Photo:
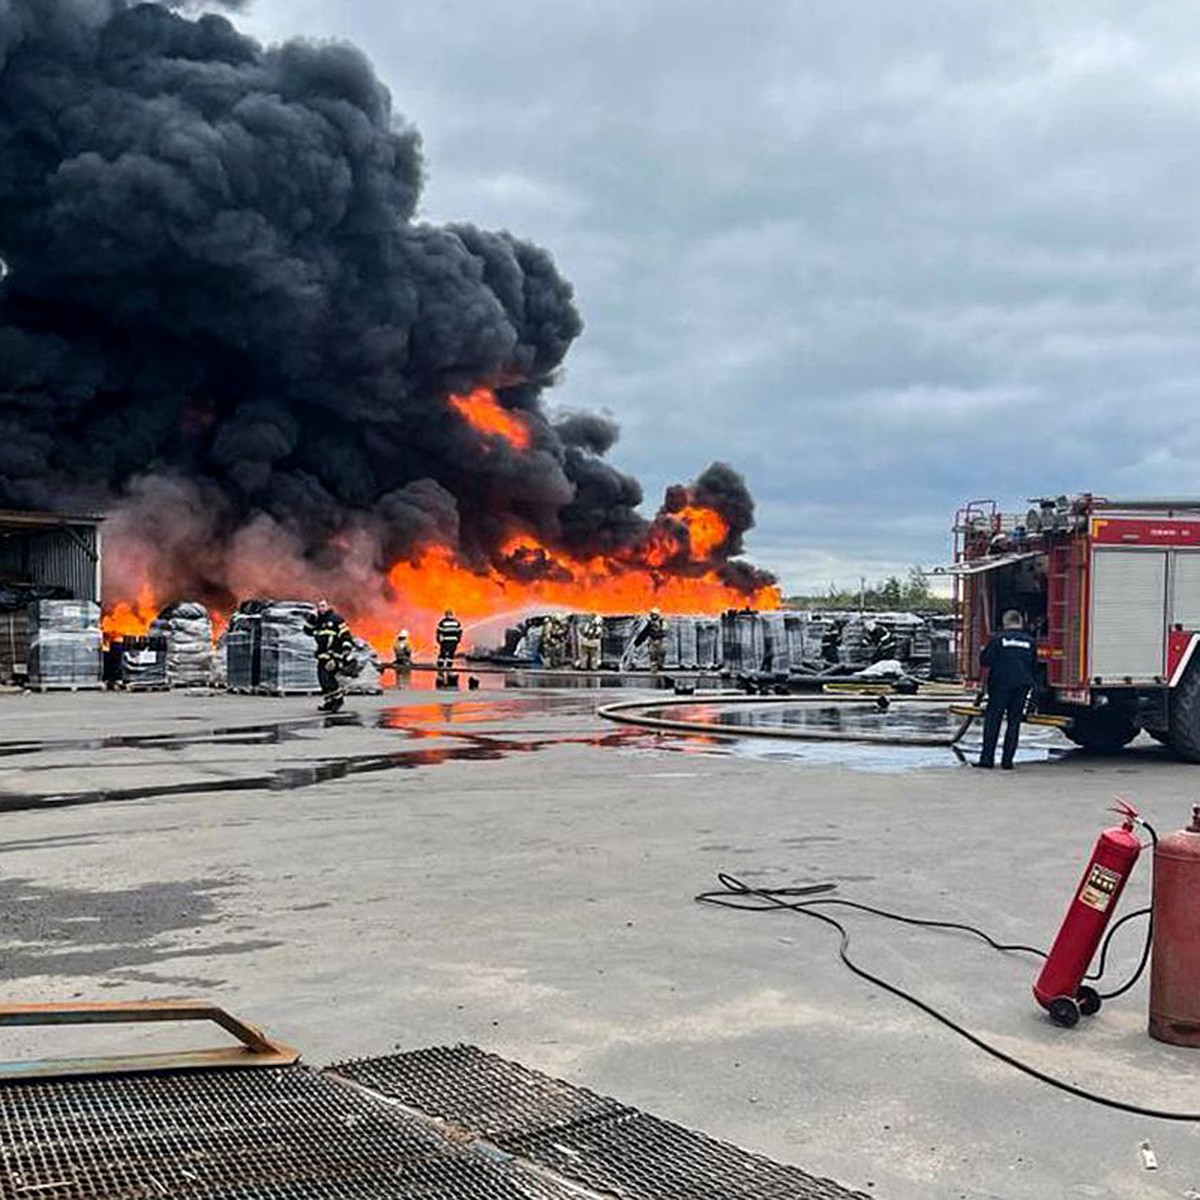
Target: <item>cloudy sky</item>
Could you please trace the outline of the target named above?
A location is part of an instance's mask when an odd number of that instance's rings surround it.
[[[642,478],[650,498],[722,457],[746,474],[760,506],[750,555],[779,572],[787,589],[818,589],[947,559],[952,512],[964,498],[993,497],[1016,509],[1030,496],[1086,489],[1110,495],[1198,493],[1200,354],[1200,9],[1174,2],[904,0],[758,0],[522,0],[519,4],[464,0],[252,0],[235,22],[267,42],[294,36],[348,39],[365,49],[392,92],[396,110],[424,135],[428,175],[422,216],[507,229],[547,246],[575,288],[587,329],[570,353],[557,403],[610,410],[624,427],[613,459]]]

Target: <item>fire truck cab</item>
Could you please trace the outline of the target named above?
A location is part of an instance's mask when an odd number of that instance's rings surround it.
[[[1200,499],[1109,500],[1087,494],[1035,500],[1024,516],[1004,516],[992,501],[972,501],[959,510],[955,520],[955,595],[961,623],[960,670],[968,684],[980,683],[979,654],[1007,609],[1019,610],[1038,643],[1038,678],[1031,704],[1037,713],[1068,718],[1063,732],[1079,745],[1098,751],[1119,750],[1144,729],[1188,761],[1200,762],[1200,524]]]

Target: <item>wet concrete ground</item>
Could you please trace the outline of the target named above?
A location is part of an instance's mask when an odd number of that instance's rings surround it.
[[[883,1197],[1180,1197],[1200,1188],[1200,1127],[1123,1114],[1059,1094],[995,1061],[838,964],[834,933],[796,915],[722,912],[692,902],[723,869],[759,887],[832,880],[843,896],[919,915],[972,921],[1003,939],[1048,944],[1115,793],[1131,799],[1165,832],[1185,824],[1197,773],[1151,742],[1115,759],[1086,758],[1046,730],[1029,736],[1019,771],[972,772],[949,750],[664,736],[611,725],[593,713],[613,692],[485,689],[474,693],[415,691],[354,700],[337,718],[320,717],[312,700],[176,694],[0,696],[0,906],[3,994],[12,1000],[204,995],[261,1024],[317,1061],[465,1040]],[[1084,1087],[1155,1108],[1200,1109],[1200,1056],[1146,1038],[1144,984],[1069,1033],[1047,1024],[1028,993],[1037,962],[998,954],[962,935],[904,928],[861,915],[848,918],[856,958],[1014,1055]],[[4,1056],[72,1050],[71,1035],[6,1035]],[[1129,926],[1114,947],[1117,976],[1137,958],[1139,930]],[[1123,909],[1146,902],[1151,871],[1141,863]],[[1145,1169],[1141,1141],[1152,1145],[1159,1168]],[[158,1036],[138,1028],[127,1039],[140,1047]]]

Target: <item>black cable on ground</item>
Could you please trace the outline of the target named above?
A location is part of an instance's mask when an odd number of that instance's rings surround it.
[[[837,930],[840,936],[839,958],[852,973],[917,1008],[992,1057],[1051,1087],[1090,1102],[1137,1115],[1182,1122],[1200,1122],[1200,1112],[1191,1113],[1156,1109],[1119,1100],[1090,1091],[1048,1074],[989,1043],[919,997],[859,966],[849,955],[850,934],[836,918],[818,910],[818,906],[837,904],[914,925],[963,930],[981,938],[998,950],[1030,953],[1045,958],[1045,952],[1033,947],[998,943],[982,931],[968,925],[912,918],[848,901],[822,897],[802,901],[788,898],[831,890],[835,884],[820,884],[797,888],[765,889],[755,888],[726,873],[718,873],[724,891],[700,893],[695,899],[700,902],[749,911],[787,910],[812,918]],[[1145,955],[1132,979],[1111,995],[1119,995],[1135,983],[1145,964]],[[1110,930],[1103,947],[1104,952],[1119,925],[1141,913],[1131,913]],[[740,902],[735,897],[758,899],[757,905]]]

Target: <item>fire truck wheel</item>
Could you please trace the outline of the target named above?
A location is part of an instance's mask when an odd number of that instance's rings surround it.
[[[1200,762],[1200,673],[1194,660],[1177,688],[1170,694],[1169,709],[1169,743],[1179,756],[1188,762]]]
[[[1121,749],[1136,737],[1139,729],[1128,716],[1118,710],[1100,709],[1088,711],[1075,717],[1072,726],[1064,731],[1069,739],[1082,748],[1095,753],[1111,753]]]
[[[1074,999],[1067,997],[1058,997],[1051,1001],[1048,1007],[1048,1015],[1055,1024],[1068,1028],[1074,1027],[1080,1019],[1080,1008]]]
[[[1080,1013],[1084,1016],[1094,1016],[1100,1009],[1103,1003],[1099,994],[1093,987],[1088,985],[1080,985],[1076,995],[1076,999]]]

